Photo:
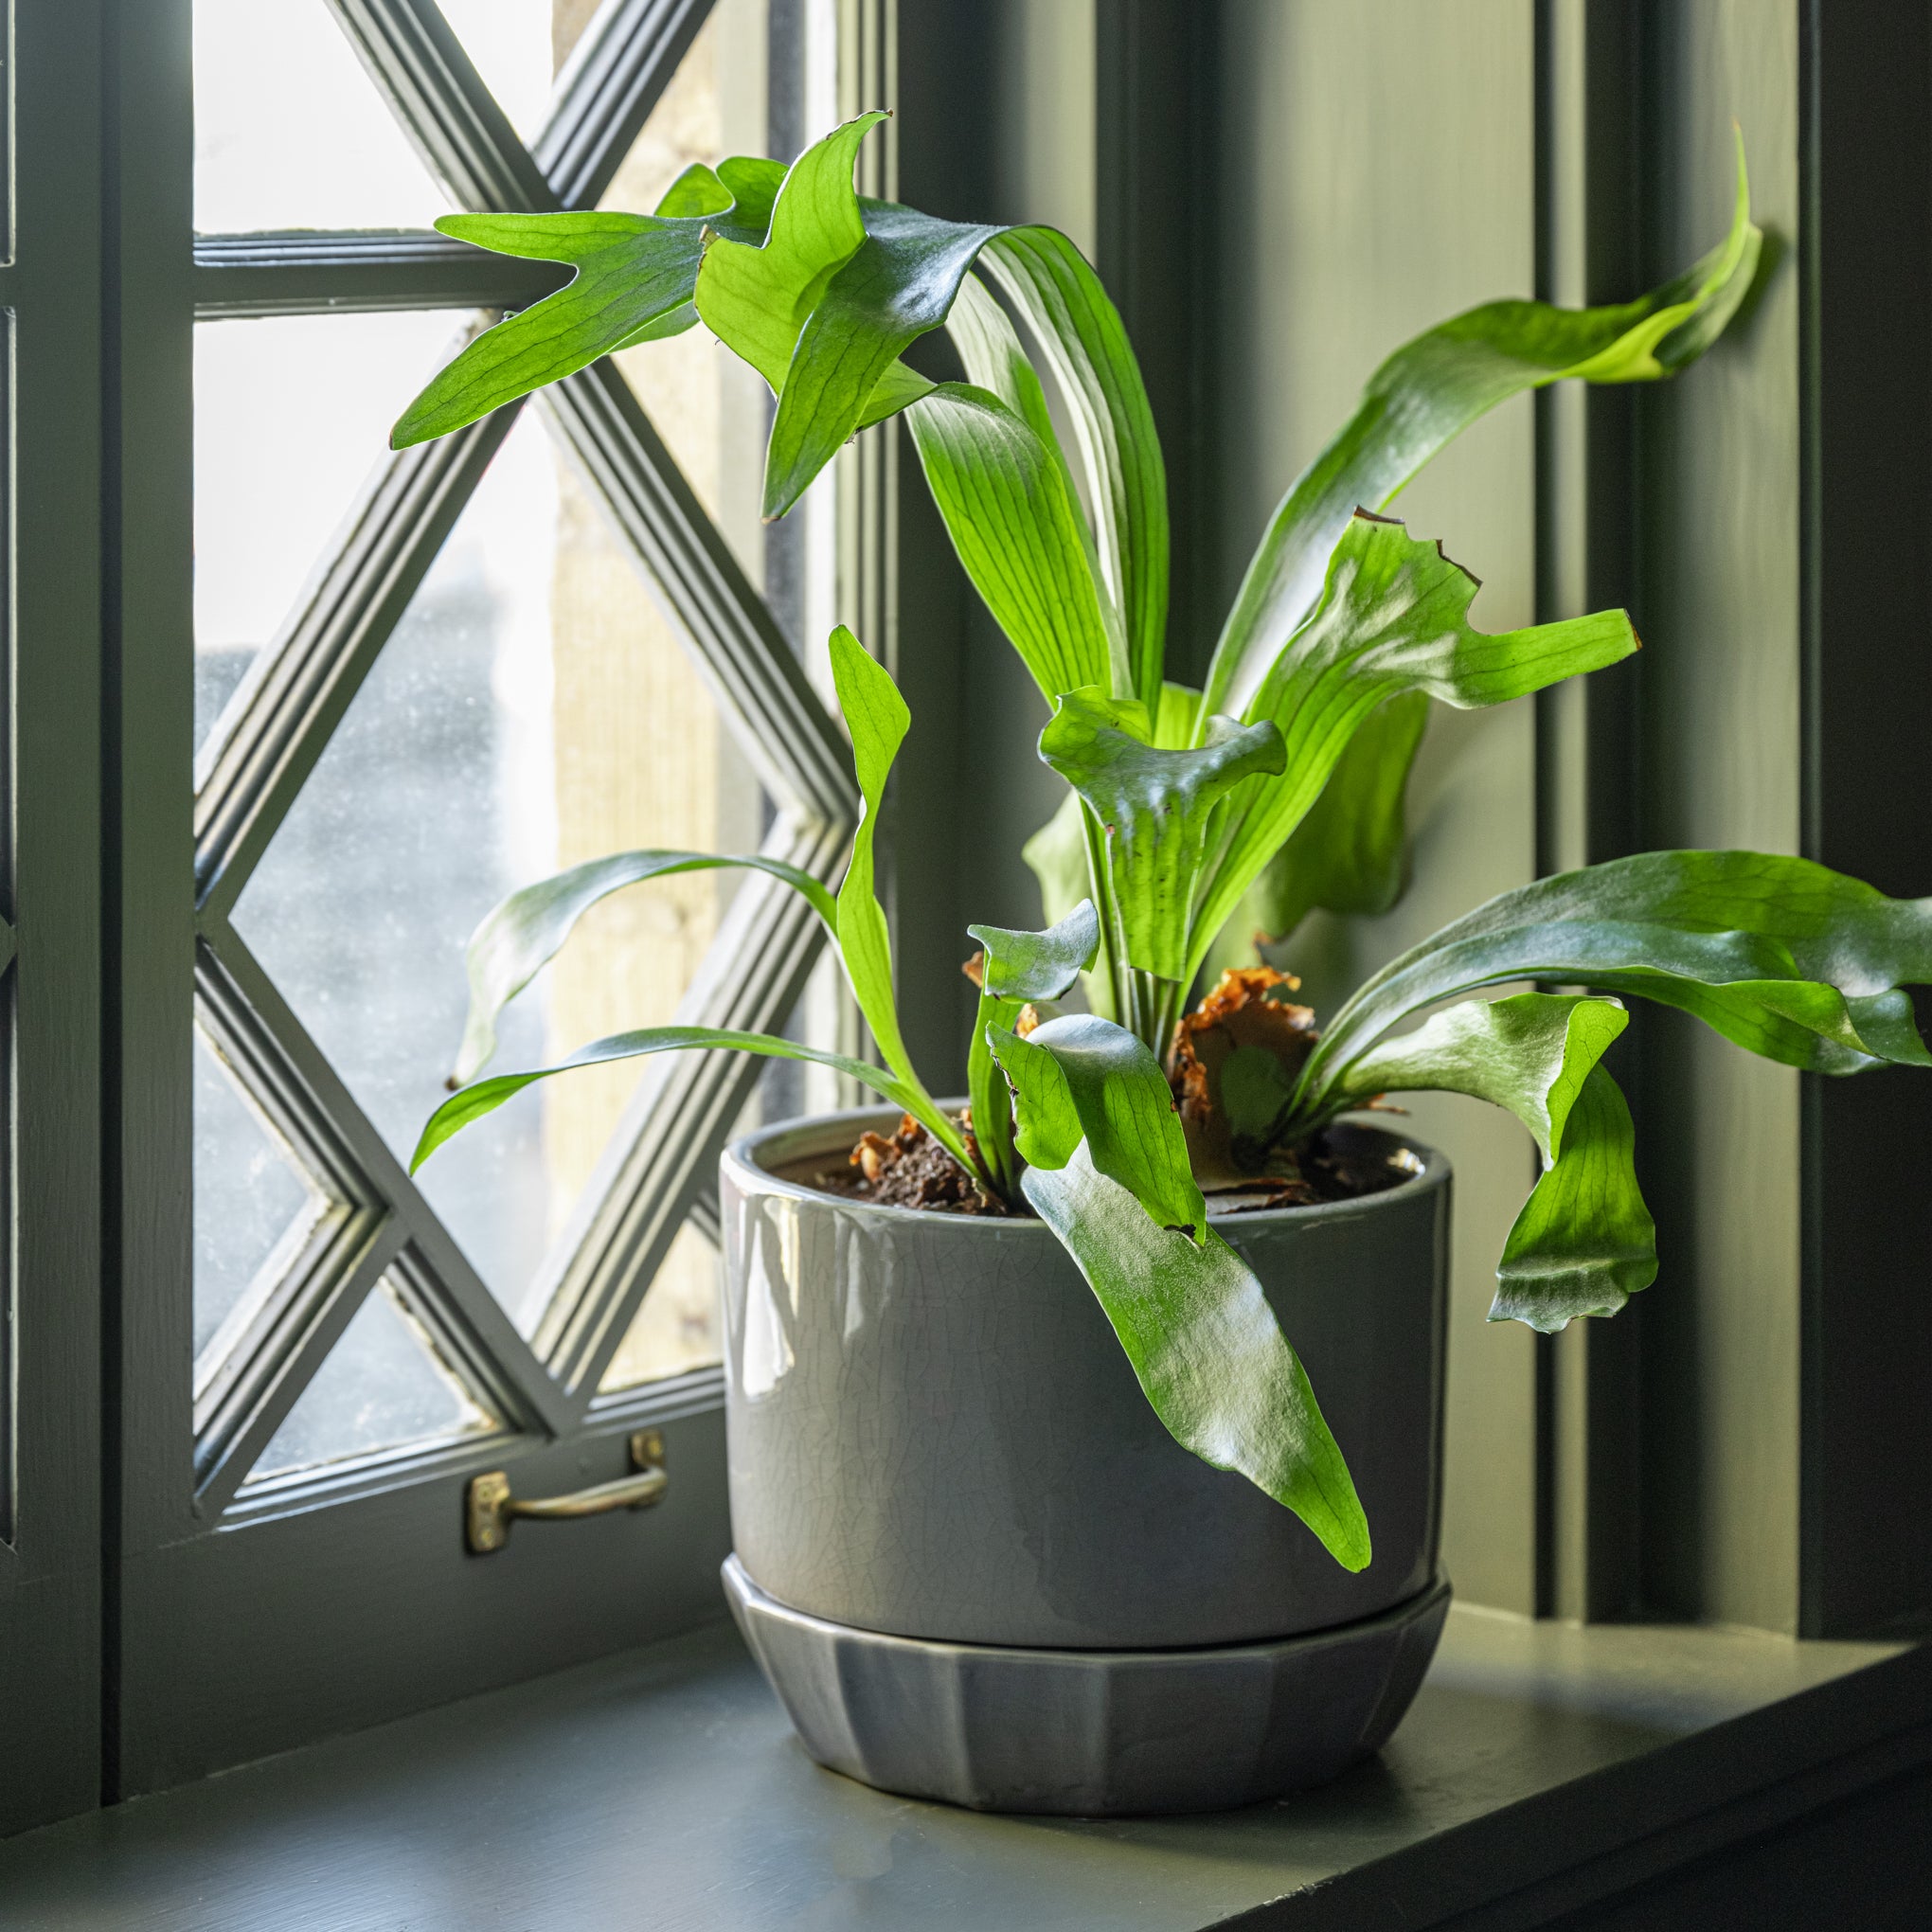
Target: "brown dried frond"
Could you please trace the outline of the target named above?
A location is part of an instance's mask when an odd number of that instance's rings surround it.
[[[1214,989],[1177,1026],[1170,1065],[1170,1080],[1197,1175],[1205,1186],[1254,1183],[1236,1164],[1229,1127],[1221,1105],[1220,1071],[1237,1047],[1256,1046],[1274,1055],[1291,1085],[1318,1038],[1314,1011],[1281,996],[1299,988],[1297,976],[1263,966],[1227,970]],[[1285,1175],[1281,1183],[1298,1182],[1298,1176]]]

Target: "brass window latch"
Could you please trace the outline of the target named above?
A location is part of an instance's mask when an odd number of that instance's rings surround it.
[[[489,1554],[505,1547],[513,1517],[558,1520],[593,1516],[622,1509],[636,1510],[653,1505],[664,1496],[668,1484],[661,1431],[649,1429],[635,1432],[628,1440],[635,1474],[562,1495],[541,1498],[515,1498],[507,1472],[493,1471],[477,1476],[468,1485],[465,1501],[465,1539],[471,1553]]]

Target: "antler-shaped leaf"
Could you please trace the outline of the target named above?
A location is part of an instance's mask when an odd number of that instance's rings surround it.
[[[946,322],[969,270],[982,260],[1037,337],[1065,400],[1096,517],[1092,534],[1100,590],[1126,641],[1132,677],[1121,692],[1153,706],[1159,687],[1167,604],[1168,532],[1164,474],[1150,403],[1120,319],[1091,268],[1067,238],[1051,229],[948,223],[903,206],[862,199],[851,187],[851,154],[878,114],[846,124],[794,165],[813,171],[812,224],[798,226],[811,244],[788,245],[786,273],[762,271],[727,239],[713,247],[697,280],[698,311],[725,342],[760,367],[778,398],[767,460],[763,514],[781,516],[853,432],[929,394],[928,386],[895,362],[916,338]],[[775,238],[781,225],[789,182],[772,220]],[[999,385],[975,370],[975,381],[999,393]]]
[[[1886,1064],[1932,1064],[1915,1027],[1907,985],[1932,983],[1932,900],[1897,900],[1808,860],[1745,851],[1668,851],[1642,854],[1548,878],[1500,895],[1401,956],[1368,979],[1334,1015],[1301,1073],[1296,1118],[1321,1118],[1368,1047],[1408,1014],[1482,986],[1527,978],[1570,982],[1650,999],[1691,1012],[1732,1042],[1776,1061],[1823,1073],[1850,1074]]]
[[[728,863],[757,866],[796,886],[833,928],[849,982],[890,1071],[771,1035],[678,1025],[617,1034],[590,1044],[554,1065],[474,1082],[445,1101],[427,1122],[412,1162],[418,1166],[452,1136],[533,1082],[576,1067],[671,1050],[726,1048],[827,1064],[862,1082],[912,1114],[969,1172],[975,1165],[964,1136],[924,1088],[905,1048],[894,1003],[888,932],[874,888],[874,838],[884,790],[910,718],[892,680],[843,625],[829,639],[837,695],[851,737],[863,808],[846,877],[834,903],[819,884],[780,862],[674,853],[620,854],[581,867],[512,898],[480,929],[481,966],[473,959],[473,995],[481,975],[483,1019],[474,1005],[465,1057],[491,1033],[496,1010],[561,946],[572,921],[599,897],[640,877]]]
[[[1240,1473],[1296,1512],[1344,1567],[1360,1571],[1371,1558],[1368,1528],[1341,1452],[1326,1423],[1306,1375],[1253,1273],[1206,1222],[1205,1203],[1190,1171],[1185,1141],[1159,1063],[1132,1034],[1092,1015],[1071,1015],[1046,1023],[1026,1040],[995,1030],[993,1044],[1015,1089],[1022,1150],[1031,1164],[1021,1181],[1025,1195],[1076,1261],[1116,1332],[1150,1404],[1180,1443],[1214,1466]]]
[[[722,237],[713,243],[699,276],[697,306],[707,326],[763,375],[775,391],[782,387],[797,335],[839,269],[857,252],[866,238],[851,183],[857,149],[867,132],[886,116],[876,110],[849,121],[801,153],[784,177],[773,206],[767,232],[753,241]]]
[[[1070,915],[1044,931],[1017,931],[982,924],[968,925],[967,932],[982,946],[981,987],[990,996],[1017,1003],[1057,1000],[1064,995],[1082,971],[1091,964],[1100,941],[1100,920],[1090,901],[1082,901]]]
[[[1277,658],[1248,708],[1249,719],[1276,722],[1287,745],[1283,777],[1236,801],[1222,855],[1194,921],[1186,976],[1191,980],[1209,946],[1250,886],[1315,803],[1357,728],[1387,700],[1413,690],[1466,709],[1500,703],[1617,661],[1638,648],[1626,614],[1617,610],[1502,634],[1477,633],[1467,620],[1478,581],[1440,553],[1440,546],[1413,539],[1401,524],[1357,512],[1334,546],[1321,603]]]
[[[837,938],[842,961],[855,999],[882,1054],[903,1088],[920,1100],[910,1110],[970,1173],[975,1166],[959,1130],[928,1095],[906,1050],[896,1011],[888,924],[876,894],[874,848],[878,818],[891,767],[910,724],[909,712],[889,673],[870,656],[848,628],[840,624],[830,635],[829,646],[834,687],[851,739],[862,809],[847,873],[837,896]]]
[[[1465,1002],[1436,1015],[1415,1031],[1382,1044],[1350,1064],[1346,1077],[1333,1091],[1331,1110],[1338,1114],[1386,1092],[1433,1090],[1458,1092],[1507,1108],[1528,1126],[1547,1164],[1561,1152],[1565,1120],[1588,1073],[1628,1024],[1628,1012],[1614,998],[1529,993],[1491,1002]]]
[[[1214,806],[1245,778],[1283,771],[1283,735],[1270,719],[1241,726],[1226,719],[1209,721],[1205,743],[1193,749],[1161,749],[1149,742],[1150,726],[1141,707],[1112,702],[1095,688],[1064,695],[1040,739],[1040,757],[1078,792],[1105,833],[1104,863],[1115,926],[1108,939],[1120,961],[1164,979],[1180,981],[1185,975],[1190,917]]]
[[[707,232],[751,240],[762,236],[783,168],[755,157],[734,157],[714,170],[697,164],[680,175],[651,216],[594,211],[536,215],[456,215],[438,219],[438,231],[497,253],[570,264],[577,270],[569,284],[478,336],[433,379],[394,426],[390,445],[397,450],[450,433],[509,402],[581,369],[609,351],[679,332],[696,322],[692,300]]]
[[[959,354],[969,383],[993,394],[1026,424],[1059,474],[1059,487],[1047,497],[1056,525],[1065,516],[1076,535],[1089,581],[1081,584],[1069,562],[1064,575],[1075,581],[1058,594],[1085,612],[1090,603],[1098,607],[1106,638],[1110,690],[1121,696],[1141,694],[1117,597],[1102,567],[1094,536],[1054,426],[1043,385],[1007,314],[975,274],[963,277],[947,321],[948,333]],[[956,548],[964,562],[974,545],[972,501],[943,494],[931,454],[921,439],[922,466]],[[973,579],[1011,639],[1026,654],[1014,626],[1000,613],[976,573]],[[911,411],[907,420],[918,439],[928,410]],[[1063,682],[1046,692],[1050,701],[1073,686]]]
[[[1048,701],[1083,685],[1108,689],[1118,674],[1109,628],[1086,555],[1082,513],[1056,454],[1023,418],[993,393],[965,385],[950,384],[935,388],[907,417],[932,492],[967,574]]]
[[[1041,932],[1015,931],[981,924],[968,926],[969,935],[979,942],[979,995],[969,1049],[968,1082],[975,1137],[998,1193],[1010,1200],[1016,1186],[1011,1097],[993,1056],[989,1031],[1011,1029],[1025,1003],[1059,1000],[1094,960],[1100,939],[1100,921],[1091,901],[1082,899],[1068,916]]]
[[[1049,1171],[1063,1168],[1084,1139],[1097,1171],[1127,1190],[1158,1226],[1174,1229],[1197,1243],[1206,1233],[1206,1203],[1190,1167],[1185,1138],[1165,1075],[1153,1052],[1125,1029],[1091,1014],[1068,1014],[1047,1022],[1024,1038],[995,1029],[993,1037],[996,1056],[1013,1084],[1018,1099],[1022,1152],[1032,1166]]]
[[[1560,1332],[1573,1317],[1612,1315],[1656,1278],[1655,1225],[1637,1185],[1633,1156],[1634,1130],[1625,1099],[1605,1068],[1592,1067],[1569,1111],[1562,1150],[1540,1179],[1512,1227],[1497,1272],[1499,1287],[1488,1318],[1493,1321],[1517,1319],[1543,1333]]]
[[[1091,888],[1088,830],[1090,815],[1078,793],[1068,790],[1052,818],[1028,840],[1021,854],[1039,883],[1045,913],[1050,921],[1062,916]],[[1200,700],[1199,690],[1171,681],[1162,685],[1154,724],[1153,743],[1159,749],[1181,749],[1192,744]],[[1085,975],[1085,989],[1089,1009],[1104,1017],[1118,1018],[1106,930],[1108,921],[1103,919],[1100,947],[1096,963]],[[1091,847],[1096,853],[1100,850],[1098,836]]]
[[[710,242],[695,286],[697,311],[723,341],[760,371],[779,400],[767,456],[765,515],[772,519],[789,510],[838,446],[859,428],[885,419],[930,390],[931,385],[896,362],[902,349],[943,319],[943,306],[929,315],[921,306],[945,295],[989,231],[935,223],[917,249],[927,271],[908,287],[880,291],[877,270],[883,215],[866,215],[851,184],[857,150],[865,134],[886,116],[877,110],[850,120],[804,152],[785,174],[763,239],[721,233]],[[948,278],[942,258],[962,250],[958,269]],[[846,311],[856,306],[875,326],[863,330]]]
[[[943,223],[888,204],[862,202],[852,190],[850,166],[843,182],[852,222],[863,222],[864,239],[802,321],[773,385],[778,398],[766,461],[763,513],[771,519],[786,512],[833,453],[852,433],[890,412],[871,402],[879,385],[913,340],[941,325],[960,278],[995,229],[981,225]],[[701,276],[699,306],[707,320],[707,283]],[[926,392],[923,382],[897,406]]]
[[[599,901],[619,889],[653,878],[705,869],[741,868],[760,870],[788,884],[804,896],[835,937],[838,914],[831,894],[819,881],[789,863],[759,854],[725,856],[681,850],[649,849],[611,854],[584,863],[508,895],[478,925],[466,952],[471,1005],[452,1081],[457,1084],[474,1079],[495,1051],[495,1021],[501,1011],[563,947],[579,920]]]
[[[410,1171],[414,1172],[446,1141],[531,1084],[577,1068],[669,1051],[698,1049],[729,1049],[827,1065],[865,1084],[935,1130],[930,1100],[885,1070],[834,1052],[818,1049],[772,1035],[707,1027],[672,1025],[613,1035],[592,1042],[556,1064],[540,1068],[487,1078],[466,1086],[438,1107],[425,1124],[411,1158]]]
[[[1751,221],[1742,134],[1737,135],[1737,182],[1731,228],[1724,242],[1686,271],[1633,302],[1575,311],[1523,300],[1489,303],[1451,319],[1400,348],[1371,376],[1356,413],[1290,488],[1254,557],[1216,649],[1206,687],[1208,710],[1243,714],[1272,661],[1319,595],[1331,550],[1357,506],[1381,510],[1435,454],[1490,409],[1518,394],[1567,377],[1603,384],[1658,380],[1689,365],[1717,339],[1742,302],[1755,276],[1763,238]]]
[[[1169,581],[1169,532],[1165,473],[1152,408],[1124,326],[1089,264],[1066,237],[1042,225],[1005,230],[984,252],[986,264],[1039,343],[1066,406],[1094,512],[1100,575],[1120,616],[1134,670],[1132,692],[1153,711],[1157,707],[1163,672]]]
[[[789,170],[743,156],[685,174],[652,217],[595,214],[445,218],[442,231],[499,251],[571,263],[579,271],[569,285],[481,336],[428,385],[395,429],[396,447],[447,433],[617,349],[689,326],[693,309],[724,343],[760,371],[778,399],[765,467],[764,515],[782,516],[851,434],[931,396],[933,385],[897,361],[913,340],[946,322],[972,266],[982,259],[1037,337],[1063,391],[1096,518],[1086,535],[1104,631],[1119,637],[1118,691],[1154,706],[1160,684],[1168,584],[1166,485],[1151,407],[1120,318],[1078,248],[1053,229],[954,224],[856,195],[851,176],[858,145],[883,114],[861,115],[807,150]],[[1015,410],[1067,481],[1049,422]],[[921,458],[944,457],[948,438],[942,431],[921,440]]]
[[[1509,1109],[1530,1128],[1546,1168],[1506,1242],[1491,1320],[1518,1319],[1545,1333],[1560,1330],[1574,1316],[1613,1313],[1655,1278],[1655,1226],[1637,1183],[1629,1109],[1600,1060],[1629,1021],[1619,1002],[1598,996],[1529,993],[1452,1007],[1409,1034],[1386,1042],[1353,1060],[1330,1098],[1332,1112],[1363,1104],[1383,1092],[1439,1090],[1463,1093]]]

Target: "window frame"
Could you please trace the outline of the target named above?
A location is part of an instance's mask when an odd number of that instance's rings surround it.
[[[98,625],[100,605],[99,15],[92,0],[70,8],[7,8],[4,72],[0,73],[10,235],[0,252],[0,383],[7,390],[5,467],[0,469],[0,599],[9,660],[0,861],[4,1087],[0,1185],[9,1241],[0,1258],[0,1374],[9,1381],[0,1444],[0,1702],[9,1744],[0,1758],[0,1833],[26,1828],[97,1803],[101,1784],[101,685]]]
[[[110,1667],[120,1797],[675,1631],[720,1614],[715,1570],[728,1548],[719,1368],[600,1395],[599,1380],[686,1217],[715,1225],[715,1159],[763,1070],[750,1057],[695,1053],[654,1064],[625,1120],[631,1136],[528,1343],[510,1323],[228,922],[234,902],[517,413],[515,405],[446,439],[391,456],[267,664],[194,761],[191,718],[191,336],[196,320],[373,310],[523,306],[559,284],[555,267],[478,255],[437,237],[331,234],[208,238],[193,245],[190,0],[158,0],[121,10],[112,46],[118,98],[118,230],[112,236],[121,415],[109,495],[121,564],[112,640],[120,699],[117,1017],[126,1053],[116,1151],[122,1190],[118,1615]],[[857,814],[847,752],[801,664],[616,369],[601,363],[523,406],[538,406],[689,649],[724,718],[778,809],[763,849],[831,881]],[[328,0],[359,56],[458,206],[485,210],[594,206],[710,9],[710,0],[608,0],[563,76],[553,120],[527,151],[428,0]],[[241,1367],[189,1402],[191,1011],[346,1206],[238,1347]],[[380,1277],[393,1267],[414,1313],[505,1419],[506,1430],[242,1487],[248,1471]],[[737,892],[681,1017],[778,1031],[796,1004],[823,940],[816,918],[789,887],[755,872]],[[648,1423],[663,1432],[670,1488],[663,1503],[475,1559],[460,1535],[467,1481],[496,1467],[530,1494],[565,1491],[625,1473],[630,1434]]]

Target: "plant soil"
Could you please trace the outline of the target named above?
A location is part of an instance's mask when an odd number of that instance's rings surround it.
[[[867,1131],[852,1148],[847,1168],[812,1174],[805,1183],[826,1192],[883,1205],[954,1213],[1003,1216],[1010,1210],[984,1192],[945,1149],[911,1115],[904,1115],[891,1137]],[[971,1140],[970,1111],[959,1118]]]
[[[868,1132],[854,1144],[846,1168],[801,1173],[795,1178],[823,1192],[868,1203],[950,1213],[1022,1217],[1029,1215],[1023,1203],[1010,1208],[983,1193],[952,1156],[911,1116],[904,1116],[891,1137]],[[1412,1177],[1415,1168],[1383,1154],[1343,1145],[1320,1131],[1292,1155],[1272,1162],[1273,1172],[1243,1179],[1239,1186],[1207,1191],[1209,1213],[1218,1215],[1349,1200],[1383,1191]],[[970,1135],[970,1116],[960,1117]]]

